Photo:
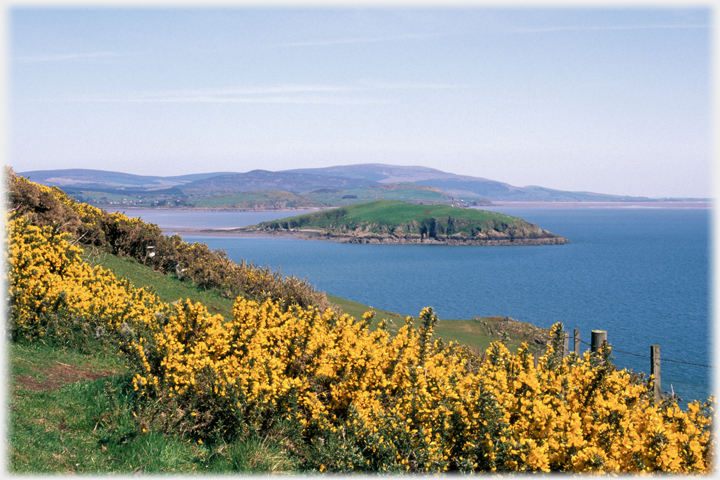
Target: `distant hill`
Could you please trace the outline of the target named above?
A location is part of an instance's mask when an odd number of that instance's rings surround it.
[[[431,178],[449,178],[456,177],[457,175],[426,167],[416,166],[399,166],[383,164],[356,164],[352,165],[347,165],[319,168],[308,168],[288,170],[289,172],[306,173],[321,175],[328,175],[341,176],[375,181],[379,183],[395,183],[408,182],[415,183],[416,181]]]
[[[601,193],[564,191],[537,186],[518,187],[486,178],[455,174],[420,166],[403,166],[380,164],[357,164],[351,165],[278,171],[256,170],[244,173],[228,172],[203,173],[177,176],[142,176],[110,171],[79,169],[31,171],[17,173],[39,183],[59,186],[76,199],[107,207],[112,205],[202,207],[210,203],[219,208],[240,208],[244,205],[254,204],[258,208],[271,208],[276,195],[266,195],[253,199],[247,195],[231,204],[222,204],[223,198],[232,199],[225,196],[246,192],[284,192],[305,197],[308,205],[315,204],[330,207],[381,199],[390,199],[427,204],[439,203],[464,206],[483,205],[505,201],[530,202],[650,202],[660,200],[641,197],[610,195]],[[209,197],[222,197],[215,201],[197,201]],[[299,205],[305,202],[294,200],[290,203]]]
[[[480,197],[492,201],[541,201],[545,202],[568,201],[601,201],[605,202],[622,201],[653,201],[646,197],[621,196],[587,192],[574,192],[557,190],[534,186],[518,187],[484,178],[453,174],[430,168],[418,166],[399,166],[380,164],[359,164],[355,165],[320,168],[290,170],[291,172],[308,173],[319,175],[332,175],[371,180],[381,183],[392,183],[407,182],[434,187],[456,197]]]
[[[254,170],[246,173],[223,174],[202,179],[186,184],[181,187],[183,191],[189,194],[199,194],[210,191],[217,193],[226,193],[248,191],[270,190],[285,191],[297,194],[319,189],[344,189],[368,187],[378,185],[375,181],[345,177],[281,171],[282,172],[274,172],[263,170]]]
[[[50,186],[83,188],[118,189],[126,189],[130,188],[142,190],[173,187],[190,183],[195,181],[226,174],[225,172],[206,173],[177,176],[142,176],[111,171],[84,169],[64,169],[60,170],[41,170],[16,173],[34,182]]]

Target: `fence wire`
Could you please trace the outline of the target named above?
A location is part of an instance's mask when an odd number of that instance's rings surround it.
[[[709,365],[702,364],[677,360],[669,359],[661,357],[660,360],[662,362],[671,362],[685,364],[689,365],[700,366],[710,368],[714,368],[713,366]],[[649,359],[651,358],[650,356],[633,353],[620,350],[613,348],[611,353],[621,353]],[[586,345],[591,346],[591,344],[584,341],[580,339],[576,339]],[[575,339],[575,337],[568,337],[572,339]]]

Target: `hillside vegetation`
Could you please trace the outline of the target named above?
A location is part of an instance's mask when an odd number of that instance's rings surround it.
[[[397,201],[381,200],[271,221],[240,229],[246,231],[317,231],[329,237],[346,237],[351,240],[399,241],[409,242],[440,241],[447,243],[495,244],[517,244],[566,243],[567,239],[553,234],[519,218],[488,211],[439,205],[426,206]]]
[[[196,299],[181,298],[169,302],[154,289],[135,285],[99,265],[104,251],[134,258],[161,273],[165,262],[148,255],[147,244],[137,243],[155,230],[151,226],[74,203],[60,192],[9,175],[9,217],[7,221],[8,331],[11,343],[10,471],[17,472],[101,473],[220,472],[445,472],[710,472],[714,446],[712,402],[692,402],[684,412],[672,398],[655,400],[651,380],[614,368],[609,345],[581,356],[562,354],[563,328],[559,323],[552,327],[547,352],[535,362],[527,344],[512,352],[501,342],[491,342],[484,355],[437,337],[438,317],[429,306],[416,318],[398,319],[396,333],[370,311],[357,318],[318,307],[319,297],[305,284],[246,265],[236,266],[217,253],[200,255],[217,277],[206,281],[199,270],[189,284],[230,299],[231,279],[243,280],[242,294],[235,297],[230,315],[213,314]],[[77,377],[88,379],[40,394],[33,389],[46,383],[39,368],[55,379]],[[153,242],[172,242],[163,251],[172,256],[188,251],[182,240],[152,236]],[[107,358],[105,365],[90,358]]]
[[[223,195],[197,198],[192,201],[192,207],[198,208],[240,210],[273,210],[315,208],[325,207],[327,205],[311,198],[307,198],[293,193],[273,190],[264,190],[262,191],[256,191],[233,193]]]

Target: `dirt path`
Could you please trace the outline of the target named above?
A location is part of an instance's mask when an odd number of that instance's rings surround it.
[[[49,370],[41,372],[43,379],[39,379],[32,375],[12,375],[21,387],[36,391],[48,391],[57,389],[65,385],[81,381],[94,380],[114,375],[117,372],[111,371],[93,371],[76,368],[70,365],[56,361],[57,365],[52,366]]]

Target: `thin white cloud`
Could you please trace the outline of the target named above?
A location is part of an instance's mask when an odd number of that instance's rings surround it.
[[[49,62],[57,62],[90,59],[116,57],[117,54],[110,52],[95,52],[91,53],[80,53],[62,54],[39,56],[24,56],[14,57],[13,60],[17,62],[26,63]]]
[[[282,47],[294,47],[317,46],[325,46],[351,44],[378,43],[407,40],[424,39],[439,36],[435,34],[408,34],[404,35],[381,37],[359,38],[329,39],[292,42],[274,44],[271,46]]]
[[[387,90],[411,90],[426,89],[430,90],[453,89],[464,88],[470,86],[463,84],[448,84],[436,83],[414,82],[387,82],[365,81],[361,83],[369,88]]]
[[[365,82],[358,86],[349,85],[284,85],[257,87],[236,87],[232,88],[172,90],[153,92],[144,92],[126,95],[109,96],[105,95],[82,95],[59,100],[67,102],[105,103],[232,103],[319,104],[353,104],[386,103],[394,100],[385,98],[374,98],[373,94],[382,90],[415,89],[439,89],[458,88],[452,85],[425,83],[377,83]]]
[[[215,103],[258,104],[334,104],[338,105],[349,104],[386,103],[388,101],[375,99],[320,96],[296,97],[278,96],[238,97],[207,96],[174,97],[171,96],[167,97],[129,97],[113,99],[93,100],[86,101],[96,101],[136,103]]]
[[[512,30],[512,32],[519,33],[541,33],[565,31],[600,31],[623,30],[676,29],[709,29],[710,25],[703,24],[663,25],[647,25],[591,26],[564,26],[550,27],[528,28],[517,28]]]
[[[163,92],[150,94],[154,95],[185,96],[191,97],[196,95],[207,96],[219,96],[266,95],[270,94],[287,95],[313,93],[342,93],[353,92],[364,90],[364,88],[351,86],[337,85],[305,85],[289,84],[285,85],[254,87],[241,87],[208,89],[186,90],[171,90]]]
[[[291,96],[283,95],[256,95],[248,96],[203,94],[177,95],[166,93],[159,94],[145,94],[121,96],[110,96],[92,95],[73,97],[63,100],[71,102],[100,103],[198,103],[273,104],[352,104],[387,103],[387,100],[357,97],[322,95]]]
[[[654,25],[627,25],[587,26],[579,25],[573,26],[523,27],[513,28],[508,31],[512,33],[545,33],[565,31],[584,31],[641,30],[664,29],[710,29],[712,25],[704,24],[656,24]],[[410,34],[396,36],[361,38],[344,38],[320,40],[315,40],[281,43],[270,45],[277,47],[301,47],[324,46],[390,42],[408,40],[420,40],[444,36],[448,34]]]

